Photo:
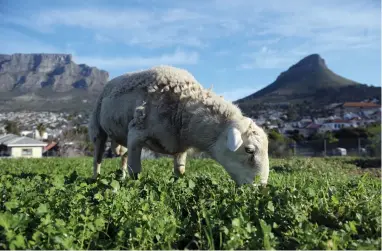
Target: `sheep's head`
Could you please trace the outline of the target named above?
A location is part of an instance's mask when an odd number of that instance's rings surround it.
[[[256,175],[260,174],[260,181],[262,185],[266,185],[268,181],[269,170],[268,147],[268,140],[267,135],[264,130],[255,124],[251,119],[245,117],[238,122],[228,125],[225,131],[221,134],[213,148],[211,154],[225,169],[236,183],[240,185],[253,183]]]

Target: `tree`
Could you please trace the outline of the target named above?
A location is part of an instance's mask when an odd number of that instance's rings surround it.
[[[295,106],[291,105],[290,106],[289,105],[286,113],[288,121],[293,121],[297,120],[299,116],[297,110]]]
[[[283,157],[288,156],[292,154],[292,150],[290,146],[293,142],[294,141],[290,139],[286,137],[285,137],[274,129],[273,129],[268,132],[269,144],[268,151],[269,149],[269,154],[272,156],[279,157]]]
[[[296,142],[299,143],[303,141],[304,140],[304,136],[298,132],[300,131],[296,129],[294,130],[287,131],[288,136]]]
[[[37,126],[37,130],[39,133],[40,137],[42,137],[44,133],[45,131],[46,133],[46,128],[44,124],[43,123],[39,123]]]
[[[380,159],[381,155],[381,124],[376,124],[378,125],[374,125],[367,128],[366,129],[369,136],[369,138],[367,146],[366,146],[372,156],[379,157]]]
[[[13,134],[20,135],[20,130],[17,122],[15,121],[6,120],[5,123],[5,129],[7,134]]]
[[[364,138],[368,138],[369,134],[366,128],[342,128],[334,133],[334,136],[338,139],[351,139]]]

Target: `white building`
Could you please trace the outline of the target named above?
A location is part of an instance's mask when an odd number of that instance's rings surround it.
[[[321,133],[323,133],[327,131],[335,131],[339,130],[343,128],[357,127],[357,125],[355,122],[342,120],[332,120],[334,121],[327,122],[321,125],[319,129],[317,130]]]
[[[7,156],[15,158],[23,157],[26,158],[41,158],[42,156],[43,150],[47,143],[31,138],[23,136],[19,136],[12,134],[6,134],[4,135],[0,135],[0,156]]]

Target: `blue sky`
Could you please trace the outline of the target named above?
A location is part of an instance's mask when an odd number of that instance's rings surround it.
[[[292,0],[288,1],[276,0],[263,1],[259,0],[140,0],[112,1],[84,0],[40,1],[2,0],[0,6],[0,53],[71,53],[76,63],[83,63],[109,71],[111,78],[129,71],[139,70],[161,64],[169,64],[187,69],[207,88],[213,86],[213,90],[232,101],[250,94],[273,82],[280,73],[307,55],[318,52],[333,71],[343,76],[366,84],[381,85],[381,36],[380,13],[381,5],[379,0]]]

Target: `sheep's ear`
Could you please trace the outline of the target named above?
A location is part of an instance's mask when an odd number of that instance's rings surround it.
[[[233,127],[230,127],[229,131],[228,129],[227,141],[227,145],[228,149],[229,149],[234,152],[242,145],[243,141],[241,137],[241,133],[240,132],[237,128]]]

